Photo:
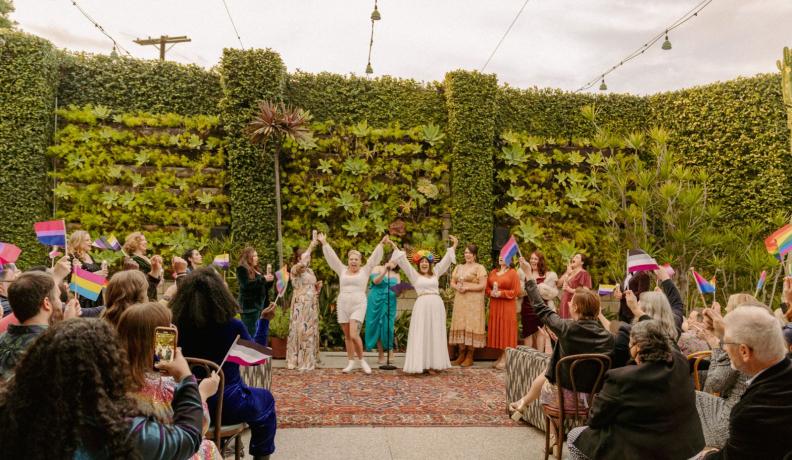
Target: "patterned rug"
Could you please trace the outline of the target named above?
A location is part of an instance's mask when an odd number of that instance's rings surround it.
[[[276,403],[279,428],[348,426],[519,426],[507,416],[504,372],[491,369],[468,369],[454,368],[435,375],[407,375],[400,371],[386,372],[375,370],[369,377],[358,371],[345,375],[338,369],[319,369],[309,372],[301,372],[280,368],[273,370],[272,388]]]

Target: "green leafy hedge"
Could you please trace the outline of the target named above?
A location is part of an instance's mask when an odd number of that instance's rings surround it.
[[[75,105],[80,106],[89,105],[110,107],[120,112],[178,113],[184,115],[217,114],[219,101],[222,94],[219,75],[213,71],[208,71],[196,65],[186,65],[168,61],[146,60],[98,55],[62,53],[60,67],[59,106]]]
[[[403,126],[409,127],[432,123],[443,126],[447,117],[442,85],[436,82],[426,84],[410,79],[399,79],[385,76],[372,79],[354,76],[344,76],[325,72],[313,74],[298,71],[289,75],[287,80],[284,97],[288,103],[310,111],[317,121],[333,121],[344,124],[352,124],[365,121],[376,127],[386,127],[397,123]]]
[[[449,185],[448,153],[444,141],[445,136],[436,125],[419,126],[408,130],[398,128],[374,129],[364,122],[351,126],[341,126],[330,123],[314,124],[316,147],[306,149],[287,141],[287,157],[284,162],[284,237],[288,255],[288,248],[306,247],[313,228],[328,233],[328,239],[341,256],[354,247],[367,254],[386,233],[391,223],[400,218],[404,223],[406,237],[401,241],[421,248],[439,251],[445,247],[441,239],[445,216],[448,211]],[[329,271],[322,269],[321,274],[331,275]]]
[[[6,29],[0,29],[0,39],[5,42],[0,48],[0,208],[2,215],[0,219],[0,241],[14,243],[23,250],[20,262],[24,264],[37,263],[46,254],[45,247],[36,242],[32,223],[45,219],[50,215],[47,176],[48,163],[45,152],[51,140],[57,80],[57,55],[50,43],[40,38]]]
[[[478,247],[479,260],[486,266],[490,264],[493,228],[493,148],[495,140],[495,127],[497,80],[494,74],[487,75],[476,72],[456,71],[447,74],[445,80],[448,114],[448,133],[452,144],[451,165],[452,174],[451,189],[451,209],[452,229],[460,241],[461,246],[468,243],[475,243]]]
[[[247,136],[246,128],[256,110],[258,100],[281,100],[286,77],[286,68],[278,53],[270,50],[247,50],[225,49],[220,66],[224,95],[220,103],[221,119],[229,139],[228,149],[232,228],[235,240],[254,244],[263,260],[274,260],[276,256],[276,231],[273,160],[270,154],[251,144]]]
[[[61,126],[56,133],[56,143],[48,150],[56,160],[56,168],[50,175],[58,182],[53,191],[56,202],[56,217],[65,219],[71,226],[88,230],[96,237],[113,233],[121,240],[131,231],[144,230],[155,251],[166,250],[166,255],[184,238],[207,238],[212,227],[229,225],[228,200],[224,193],[226,179],[224,147],[226,143],[217,116],[186,117],[174,114],[153,115],[148,113],[116,114],[102,107],[71,108],[58,110]]]
[[[675,132],[672,145],[687,163],[707,171],[714,198],[723,205],[725,214],[730,222],[757,219],[767,224],[778,209],[789,213],[792,209],[789,198],[792,194],[792,156],[789,151],[790,133],[785,124],[786,116],[781,89],[781,79],[779,74],[766,74],[748,78],[743,78],[649,97],[650,118]]]

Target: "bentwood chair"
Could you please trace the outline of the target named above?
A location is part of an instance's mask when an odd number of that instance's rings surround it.
[[[211,375],[212,371],[216,372],[220,378],[220,383],[216,395],[216,401],[214,414],[212,414],[212,424],[209,428],[206,434],[206,439],[211,439],[222,453],[226,445],[232,440],[234,441],[235,460],[240,460],[242,457],[242,449],[241,438],[243,433],[249,429],[245,423],[241,423],[230,425],[222,425],[222,419],[223,399],[225,382],[223,370],[215,362],[197,358],[186,358],[187,362],[194,374],[196,375],[195,368],[202,369],[197,375]]]
[[[579,425],[588,420],[589,410],[597,393],[601,390],[604,380],[605,373],[610,369],[611,361],[609,356],[602,354],[580,354],[565,357],[559,360],[555,367],[556,382],[558,391],[558,398],[555,404],[542,404],[546,423],[545,438],[545,460],[550,456],[550,439],[551,431],[555,431],[556,437],[557,458],[561,460],[563,447],[566,436],[566,426],[570,421]],[[587,399],[587,404],[580,405],[581,396]],[[568,377],[563,379],[562,369],[566,369]],[[567,401],[571,397],[573,401]]]
[[[691,365],[691,369],[695,390],[702,391],[703,384],[701,381],[699,368],[703,360],[709,361],[711,357],[712,353],[710,350],[706,350],[693,353],[687,356],[688,361]]]

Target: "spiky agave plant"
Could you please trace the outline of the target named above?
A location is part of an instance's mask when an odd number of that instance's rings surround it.
[[[283,248],[280,173],[280,157],[284,140],[291,139],[302,145],[311,145],[313,138],[310,123],[312,119],[310,112],[302,109],[289,106],[281,102],[275,102],[263,100],[258,103],[258,109],[248,126],[249,138],[252,143],[261,146],[266,153],[267,145],[271,139],[274,144],[273,156],[275,176],[277,243],[279,266],[283,266]]]

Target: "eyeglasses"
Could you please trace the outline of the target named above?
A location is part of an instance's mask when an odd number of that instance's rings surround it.
[[[720,348],[723,350],[725,350],[724,345],[734,345],[738,346],[741,345],[745,345],[744,343],[736,342],[731,342],[721,341],[720,344]],[[747,348],[752,350],[752,347],[746,345]]]

